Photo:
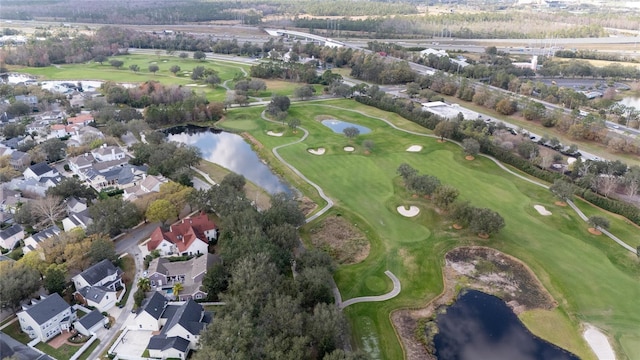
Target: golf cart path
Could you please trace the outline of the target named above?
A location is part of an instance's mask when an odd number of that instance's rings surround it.
[[[383,295],[358,297],[347,300],[343,302],[340,297],[337,297],[336,300],[337,305],[341,310],[353,304],[365,302],[379,302],[388,300],[393,298],[399,294],[401,290],[401,284],[399,280],[391,271],[388,270],[383,273],[390,278],[393,284],[393,289],[389,292]],[[340,300],[338,303],[338,298]],[[339,295],[339,291],[337,294]]]

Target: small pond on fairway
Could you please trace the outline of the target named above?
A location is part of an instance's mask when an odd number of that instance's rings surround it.
[[[243,176],[250,181],[261,187],[271,194],[283,192],[289,194],[292,190],[261,161],[248,143],[239,135],[205,127],[189,126],[180,126],[165,130],[168,140],[195,146],[201,150],[203,159],[224,167]]]
[[[342,134],[344,129],[350,127],[354,127],[358,129],[361,134],[366,134],[372,131],[369,128],[359,125],[334,119],[329,119],[325,120],[322,120],[321,123],[326,126],[333,130],[333,132],[337,133]]]
[[[437,315],[437,323],[439,331],[434,340],[438,360],[578,360],[579,358],[572,354],[531,334],[504,301],[496,297],[479,291],[469,290],[461,294],[452,306],[448,307],[446,313]]]

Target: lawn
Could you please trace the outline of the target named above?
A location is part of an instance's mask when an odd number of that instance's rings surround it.
[[[0,330],[14,339],[24,344],[28,344],[31,340],[28,335],[21,330],[19,321],[16,321],[2,330]]]
[[[126,289],[125,293],[120,302],[122,305],[126,304],[129,297],[130,292],[132,288],[135,284],[132,284],[133,280],[135,277],[135,273],[136,269],[135,265],[135,261],[131,255],[127,255],[121,259],[121,267],[124,272],[123,279],[125,283],[125,287]]]
[[[527,325],[541,336],[586,358],[593,358],[580,334],[580,324],[586,322],[597,326],[610,336],[617,350],[631,359],[640,359],[640,334],[637,330],[640,318],[634,302],[640,295],[640,269],[636,257],[612,242],[589,234],[586,225],[570,209],[554,205],[554,199],[548,191],[510,175],[484,157],[468,162],[457,145],[398,131],[379,120],[354,112],[358,110],[386,118],[397,126],[424,133],[429,132],[393,114],[369,108],[348,100],[322,102],[308,102],[291,105],[290,116],[299,118],[311,135],[303,142],[281,148],[279,153],[306,176],[321,186],[336,203],[334,210],[354,223],[368,236],[372,246],[368,259],[358,264],[340,267],[335,278],[344,299],[360,296],[381,294],[392,286],[382,272],[390,269],[402,282],[402,291],[398,297],[386,302],[357,304],[345,309],[352,325],[352,334],[357,346],[383,359],[401,359],[403,353],[388,316],[394,309],[423,306],[441,292],[443,256],[449,250],[459,245],[476,244],[493,247],[524,261],[535,273],[559,304],[558,309],[541,316],[522,316]],[[395,171],[404,161],[423,173],[434,175],[460,190],[460,198],[477,206],[488,207],[501,213],[506,218],[506,226],[501,233],[485,241],[465,232],[452,232],[440,215],[432,211],[425,211],[411,219],[400,216],[395,209],[398,205],[416,202],[404,189]],[[260,109],[241,109],[232,111],[222,126],[250,132],[264,147],[258,152],[294,184],[300,184],[299,179],[276,162],[270,152],[273,147],[289,143],[302,136],[302,130],[295,133],[277,124],[267,123],[259,118]],[[317,119],[331,117],[365,126],[373,131],[352,141],[322,125]],[[624,220],[616,219],[611,231],[620,230],[620,237],[631,243],[637,242],[637,232],[624,227]],[[532,207],[536,204],[543,205],[554,214],[543,218]],[[364,140],[374,141],[373,151],[367,155],[361,146]],[[285,136],[278,138],[266,135],[266,130],[284,130]],[[424,146],[420,153],[407,153],[405,148],[415,144]],[[326,155],[311,155],[307,149],[325,147]],[[316,200],[318,195],[308,187],[300,186],[304,194]],[[357,149],[350,154],[342,149],[347,144]],[[563,325],[558,327],[544,326],[551,320]]]
[[[100,340],[99,339],[95,341],[83,352],[83,354],[77,359],[80,360],[87,360],[88,358],[92,353],[98,346],[100,344]]]
[[[64,344],[60,346],[60,347],[56,349],[49,345],[45,343],[39,343],[34,347],[47,354],[50,355],[56,359],[69,359],[80,349],[81,345],[73,346],[68,344]]]

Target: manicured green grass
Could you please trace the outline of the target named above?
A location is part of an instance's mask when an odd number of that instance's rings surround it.
[[[439,143],[432,139],[400,132],[378,120],[350,111],[360,109],[385,118],[401,127],[415,130],[417,126],[394,115],[344,101],[293,104],[289,115],[299,118],[311,134],[304,142],[282,148],[280,154],[313,181],[320,185],[336,203],[335,209],[363,230],[371,243],[370,256],[361,263],[339,268],[335,278],[344,299],[366,295],[378,295],[391,287],[383,272],[390,269],[402,282],[402,291],[398,297],[386,302],[356,304],[344,310],[352,323],[352,333],[357,346],[386,359],[402,359],[403,353],[389,319],[391,310],[422,306],[442,292],[442,270],[444,254],[456,246],[474,244],[492,247],[521,259],[532,269],[559,304],[559,312],[548,317],[560,319],[566,317],[562,331],[542,326],[545,320],[527,318],[527,323],[541,332],[541,336],[574,351],[583,358],[592,358],[579,331],[579,323],[588,322],[602,329],[611,336],[615,347],[631,359],[639,359],[640,334],[637,330],[640,319],[634,300],[640,296],[640,267],[631,254],[614,243],[588,234],[584,223],[570,209],[556,206],[549,191],[508,174],[486,158],[479,157],[473,161],[466,161],[460,148],[451,143]],[[396,206],[427,201],[411,198],[399,180],[395,170],[404,161],[423,173],[434,175],[460,190],[460,198],[478,206],[491,208],[505,216],[506,226],[502,232],[485,241],[472,234],[451,231],[446,220],[423,205],[421,215],[410,219],[399,216]],[[241,109],[232,111],[223,126],[249,131],[265,148],[259,151],[278,169],[282,169],[269,154],[272,147],[291,142],[302,135],[289,132],[279,138],[267,136],[266,131],[284,127],[260,120],[260,109]],[[322,125],[317,119],[323,115],[369,127],[373,132],[350,140]],[[532,207],[536,204],[543,205],[554,214],[543,218]],[[362,144],[365,139],[374,141],[372,154],[365,154]],[[306,150],[325,146],[327,153],[321,156],[312,155]],[[421,153],[408,153],[404,150],[411,145],[423,145]],[[303,193],[315,199],[315,191],[302,186]],[[281,171],[295,183],[300,182],[289,171]],[[628,241],[633,232],[629,230],[619,236]],[[357,150],[349,154],[342,149],[348,144]],[[334,109],[326,105],[342,106],[346,109]]]
[[[16,321],[2,330],[0,330],[14,339],[24,344],[28,344],[31,340],[27,334],[23,332],[22,331],[20,327],[19,321]]]
[[[83,353],[79,358],[79,360],[87,360],[88,358],[97,347],[100,343],[100,342],[99,338],[98,340],[95,340]]]
[[[57,349],[45,343],[38,343],[35,347],[41,351],[57,359],[68,359],[72,356],[80,349],[81,345],[74,346],[67,344],[62,345]]]

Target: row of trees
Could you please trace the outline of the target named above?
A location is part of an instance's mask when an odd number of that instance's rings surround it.
[[[496,233],[505,226],[504,220],[499,213],[487,208],[477,208],[470,205],[469,202],[455,202],[459,195],[459,191],[450,185],[443,185],[437,177],[429,175],[422,175],[415,169],[408,164],[404,163],[399,166],[397,171],[403,179],[406,187],[410,191],[417,194],[429,196],[438,207],[445,211],[449,212],[449,216],[458,226],[469,227],[470,230],[480,235],[487,236]]]
[[[221,232],[216,247],[223,261],[208,271],[203,283],[210,300],[223,300],[226,305],[216,314],[216,327],[209,327],[201,336],[202,349],[195,354],[197,359],[237,356],[259,359],[271,358],[288,359],[329,359],[340,354],[336,359],[353,358],[339,350],[346,340],[346,324],[344,316],[332,303],[331,283],[334,266],[331,259],[325,253],[314,250],[293,251],[299,247],[297,227],[305,223],[305,218],[294,200],[283,194],[273,195],[269,210],[258,212],[243,192],[246,181],[242,175],[230,174],[217,185],[208,190],[195,190],[189,198],[194,206],[219,215]]]
[[[148,173],[152,175],[161,174],[175,181],[184,185],[191,185],[191,172],[190,167],[197,165],[201,159],[201,152],[197,147],[173,142],[166,142],[163,133],[157,132],[152,132],[145,135],[146,143],[140,142],[131,146],[134,157],[130,162],[135,165],[149,165]]]

